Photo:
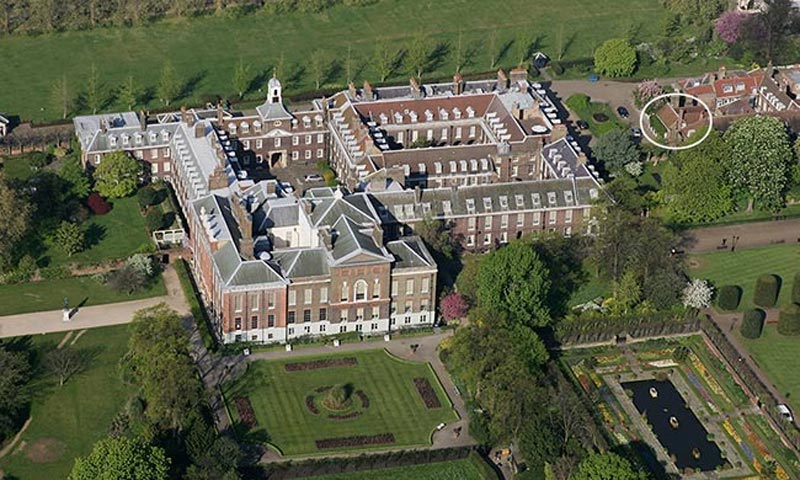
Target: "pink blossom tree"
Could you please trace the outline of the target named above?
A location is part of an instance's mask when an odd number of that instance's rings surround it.
[[[634,93],[635,102],[639,108],[643,106],[653,98],[664,93],[663,89],[656,80],[644,80],[639,83]]]
[[[741,36],[743,27],[748,17],[748,15],[742,12],[733,11],[729,11],[722,14],[715,22],[715,31],[719,38],[729,45],[737,42]]]
[[[469,310],[469,305],[466,299],[458,293],[454,292],[443,297],[440,301],[440,310],[445,320],[448,321],[464,318]]]

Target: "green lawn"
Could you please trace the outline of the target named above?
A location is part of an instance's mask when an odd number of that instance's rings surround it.
[[[117,292],[99,283],[88,276],[73,277],[62,279],[46,280],[21,284],[0,285],[0,316],[58,309],[63,308],[63,298],[68,297],[71,306],[78,306],[82,301],[84,306],[96,305],[128,301],[165,295],[167,294],[162,277],[159,275],[152,284],[142,291],[129,295]]]
[[[779,391],[785,395],[792,406],[794,412],[800,411],[800,377],[797,373],[800,369],[800,357],[797,353],[800,349],[800,338],[783,336],[777,333],[776,325],[767,325],[764,329],[762,335],[759,339],[753,340],[739,336],[740,340],[752,355],[759,366],[769,377]]]
[[[756,280],[760,275],[767,274],[778,275],[782,280],[782,285],[779,297],[779,305],[785,305],[790,302],[791,286],[795,273],[800,272],[800,245],[779,245],[768,247],[740,250],[733,253],[726,251],[689,255],[689,272],[691,276],[711,280],[717,288],[726,285],[739,285],[743,291],[740,310],[748,309],[753,307],[753,296]]]
[[[492,71],[490,56],[508,42],[527,37],[531,51],[542,50],[555,59],[556,40],[561,25],[568,25],[563,41],[568,43],[563,60],[591,58],[596,47],[608,38],[617,37],[632,25],[637,25],[637,42],[653,41],[660,35],[662,20],[667,13],[659,1],[648,0],[616,0],[613,8],[594,0],[573,0],[566,9],[563,3],[522,0],[485,1],[463,0],[383,0],[369,6],[356,8],[339,6],[318,14],[297,13],[278,16],[252,14],[245,17],[213,16],[189,20],[167,20],[148,26],[125,28],[109,28],[33,36],[17,35],[0,37],[0,62],[11,75],[6,75],[0,94],[0,104],[6,112],[37,121],[61,118],[61,113],[51,100],[53,83],[64,75],[74,92],[84,92],[91,64],[95,64],[110,92],[129,75],[134,75],[139,84],[148,89],[155,88],[164,61],[170,61],[183,78],[194,80],[191,92],[173,104],[174,109],[181,103],[198,104],[203,96],[233,93],[232,73],[240,58],[251,66],[251,72],[267,77],[283,53],[285,57],[284,78],[290,93],[314,88],[314,80],[307,70],[307,60],[312,52],[319,49],[339,65],[325,86],[343,86],[345,69],[341,67],[348,44],[352,47],[356,83],[379,80],[373,62],[376,40],[385,38],[394,48],[402,49],[417,32],[430,33],[434,42],[444,42],[449,45],[432,58],[426,77],[449,77],[454,73],[453,44],[461,31],[468,61],[464,73]],[[516,64],[523,49],[512,43],[499,63],[507,68]],[[391,76],[391,80],[407,82],[409,69],[400,68]],[[246,98],[264,97],[258,90],[262,82]],[[489,40],[494,29],[498,32],[494,49]],[[151,99],[150,107],[157,106],[157,100]],[[118,109],[122,106],[113,104],[108,109]]]
[[[90,359],[85,370],[69,380],[63,387],[59,387],[56,381],[38,370],[32,383],[33,400],[31,410],[32,422],[20,438],[25,446],[21,450],[17,447],[7,456],[0,460],[0,468],[12,478],[20,480],[46,480],[66,478],[72,467],[75,457],[88,454],[96,441],[106,436],[112,419],[123,407],[134,390],[122,382],[118,365],[122,355],[127,351],[128,325],[88,330],[78,339],[73,347],[86,354]],[[30,337],[37,352],[42,354],[56,347],[65,334],[59,333]]]
[[[476,455],[477,458],[470,458],[445,462],[402,467],[381,469],[369,471],[346,473],[330,475],[307,477],[303,480],[491,480],[498,478],[487,464],[481,465],[484,461]]]
[[[594,136],[601,136],[615,129],[622,129],[623,127],[619,121],[615,113],[607,103],[593,102],[586,95],[580,94],[570,96],[566,101],[566,104],[573,113],[579,118],[587,122],[591,131]],[[592,117],[596,114],[603,114],[609,119],[600,123]]]
[[[244,396],[250,399],[259,425],[247,434],[255,439],[266,440],[285,455],[313,455],[346,450],[383,449],[430,445],[430,435],[439,422],[449,422],[458,418],[429,364],[403,361],[379,349],[320,357],[303,357],[277,361],[261,361],[250,364],[248,371],[232,385],[225,387],[225,398],[236,423],[239,419],[233,399]],[[361,414],[357,417],[345,420],[334,420],[327,417],[331,412],[322,406],[323,393],[317,395],[320,413],[315,415],[306,406],[306,396],[315,394],[315,389],[336,384],[351,385],[353,390],[362,390],[367,396],[369,405],[364,409],[357,395],[351,395],[352,404]],[[394,435],[395,443],[363,447],[316,449],[315,440],[388,433]],[[355,357],[358,365],[323,368],[312,370],[287,372],[284,367],[287,363],[339,358]],[[415,377],[423,377],[428,379],[443,407],[427,409],[413,382]]]
[[[45,242],[47,249],[40,261],[42,265],[50,266],[74,263],[81,264],[95,264],[110,260],[122,259],[141,251],[152,251],[153,244],[145,225],[145,218],[140,214],[137,199],[133,197],[109,200],[113,208],[109,213],[99,216],[91,216],[82,226],[87,233],[86,237],[90,247],[86,250],[69,257],[49,240]]]

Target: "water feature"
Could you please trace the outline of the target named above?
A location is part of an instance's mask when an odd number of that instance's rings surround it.
[[[710,471],[725,463],[718,446],[707,438],[708,433],[692,410],[688,408],[685,400],[670,381],[645,380],[622,383],[622,387],[633,392],[633,402],[638,411],[646,415],[647,420],[659,441],[675,461],[676,466],[681,470],[688,468],[704,471]],[[657,394],[653,396],[653,388]]]

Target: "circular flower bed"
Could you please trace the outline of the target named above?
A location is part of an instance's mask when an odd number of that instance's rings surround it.
[[[325,386],[316,388],[313,392],[307,395],[305,399],[306,408],[312,415],[325,415],[328,419],[337,420],[347,420],[355,418],[363,414],[365,410],[369,408],[369,397],[361,390],[356,390],[350,385],[339,385],[335,386]]]

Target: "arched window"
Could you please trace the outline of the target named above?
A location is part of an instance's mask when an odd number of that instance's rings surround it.
[[[355,301],[362,301],[366,300],[367,292],[367,283],[363,280],[357,280],[354,285],[354,293]]]

